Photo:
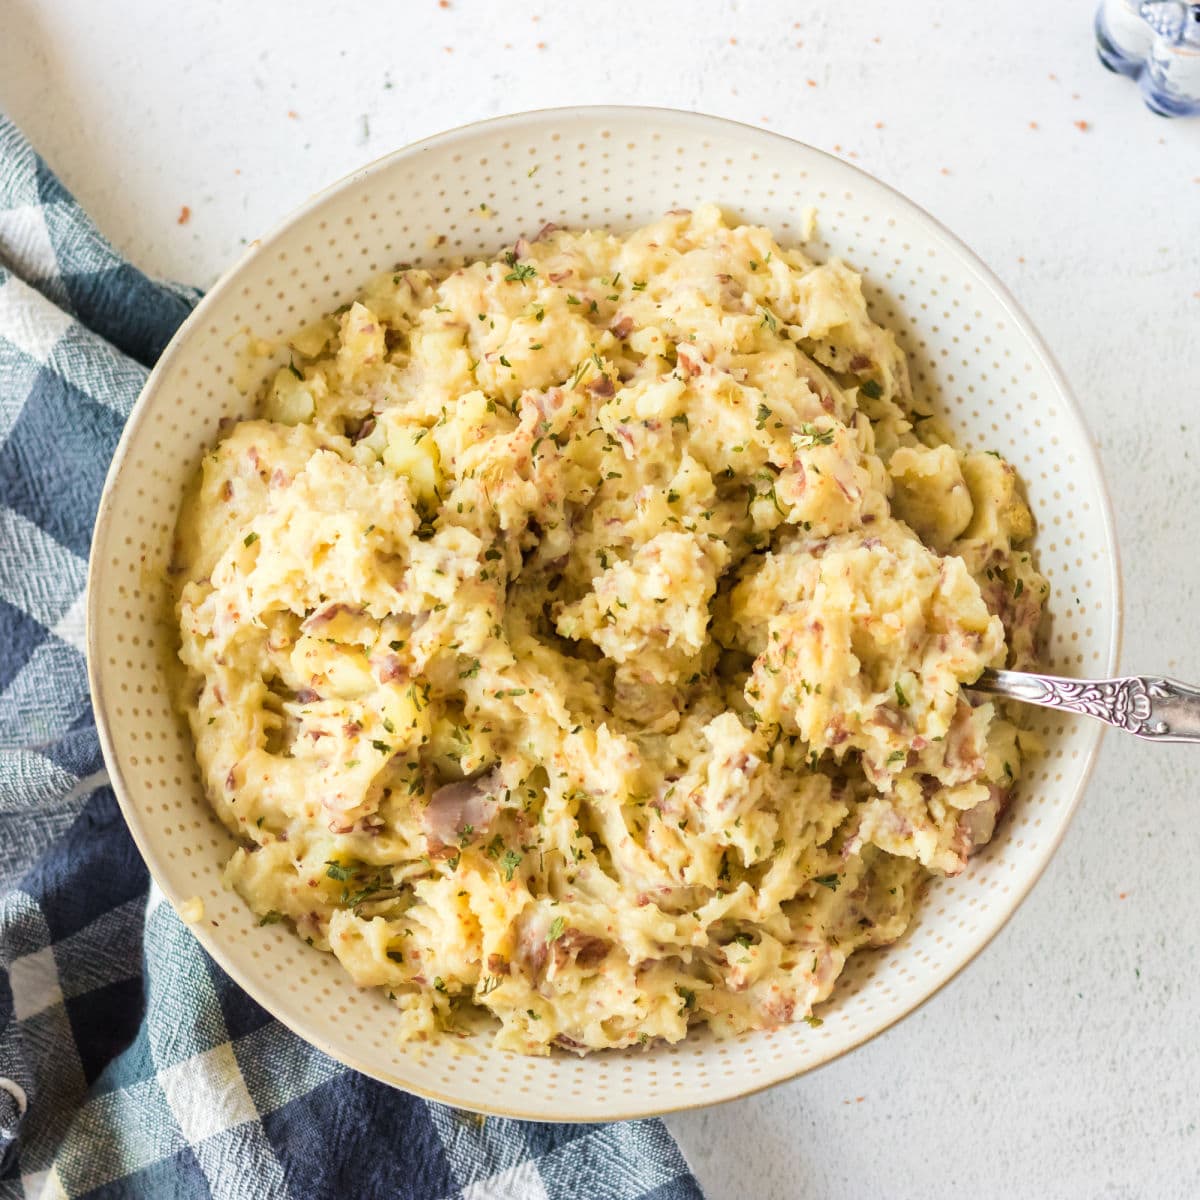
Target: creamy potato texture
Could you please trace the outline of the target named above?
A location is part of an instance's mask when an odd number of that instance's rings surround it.
[[[985,666],[1031,662],[1046,588],[1025,548],[1033,526],[1011,467],[994,454],[956,449],[939,420],[915,407],[901,350],[867,313],[858,276],[837,260],[817,265],[761,228],[729,226],[715,207],[670,215],[628,236],[547,230],[498,259],[435,273],[405,268],[375,279],[357,300],[296,337],[255,418],[231,425],[207,458],[179,527],[175,567],[186,708],[210,802],[241,840],[226,873],[263,922],[285,921],[312,946],[333,952],[358,984],[387,990],[404,1037],[490,1027],[499,1046],[523,1052],[580,1051],[683,1038],[692,1023],[730,1034],[809,1017],[855,949],[893,942],[906,927],[928,872],[955,873],[988,837],[1021,769],[1029,737],[962,690]]]

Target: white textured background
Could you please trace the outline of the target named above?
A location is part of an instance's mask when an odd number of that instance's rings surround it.
[[[605,0],[601,3],[462,0],[377,3],[0,0],[0,101],[117,244],[146,270],[205,285],[252,239],[313,191],[369,159],[446,127],[509,111],[576,103],[649,103],[706,111],[773,128],[848,157],[919,201],[972,245],[1014,290],[1055,350],[1086,408],[1114,493],[1128,591],[1124,666],[1200,681],[1200,485],[1200,121],[1168,123],[1145,112],[1132,85],[1100,70],[1092,50],[1089,0],[782,2],[775,0]],[[954,984],[885,1037],[814,1075],[742,1102],[669,1119],[709,1198],[1200,1197],[1200,748],[1146,746],[1110,735],[1085,804],[1046,877],[993,946]]]

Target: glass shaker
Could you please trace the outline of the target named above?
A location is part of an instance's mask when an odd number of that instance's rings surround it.
[[[1095,33],[1098,53],[1102,63],[1111,70],[1136,79],[1147,107],[1162,116],[1200,115],[1200,4],[1183,0],[1102,0],[1095,18]]]

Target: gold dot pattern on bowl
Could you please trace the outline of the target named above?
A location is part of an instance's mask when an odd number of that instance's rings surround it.
[[[975,262],[927,216],[844,163],[769,134],[687,114],[576,110],[515,118],[450,134],[383,160],[318,198],[262,243],[218,285],[153,377],[132,419],[97,531],[89,620],[96,685],[125,814],[166,895],[177,902],[198,894],[206,903],[199,935],[218,960],[279,1018],[336,1057],[386,1081],[467,1107],[549,1119],[606,1119],[716,1102],[803,1072],[858,1044],[901,1017],[973,957],[1003,922],[1045,865],[1074,807],[1099,731],[1081,721],[1035,712],[1031,724],[1045,742],[994,842],[956,878],[934,882],[909,933],[898,946],[852,957],[818,1028],[802,1023],[723,1042],[704,1032],[679,1045],[588,1057],[521,1058],[478,1043],[399,1044],[387,999],[355,987],[336,962],[275,927],[260,928],[219,877],[233,844],[203,798],[187,733],[169,709],[165,665],[174,651],[163,580],[184,483],[216,436],[219,419],[247,415],[253,391],[280,359],[246,361],[245,333],[281,343],[299,327],[348,299],[371,275],[400,263],[433,263],[494,252],[545,223],[628,229],[673,209],[713,199],[735,218],[769,225],[784,242],[799,242],[810,205],[817,210],[816,233],[805,245],[813,257],[842,256],[863,274],[873,315],[894,330],[909,355],[917,397],[946,416],[963,444],[1002,451],[1022,473],[1039,527],[1037,557],[1052,586],[1049,666],[1066,674],[1104,674],[1114,657],[1115,572],[1103,488],[1085,430],[1028,328]]]

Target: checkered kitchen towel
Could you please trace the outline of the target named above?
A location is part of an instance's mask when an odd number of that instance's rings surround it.
[[[303,1043],[251,1001],[209,960],[149,880],[107,785],[88,700],[83,654],[83,589],[91,527],[108,461],[149,367],[198,296],[148,279],[117,256],[15,128],[0,116],[0,1154],[0,1200],[19,1197],[274,1198],[551,1198],[559,1200],[697,1200],[700,1192],[661,1122],[554,1126],[478,1118],[407,1096],[350,1071]]]

